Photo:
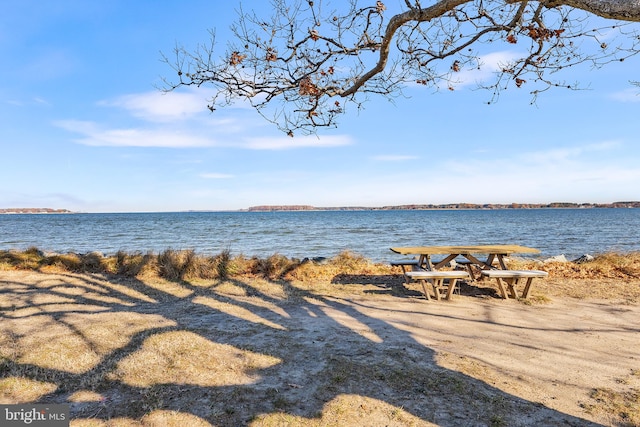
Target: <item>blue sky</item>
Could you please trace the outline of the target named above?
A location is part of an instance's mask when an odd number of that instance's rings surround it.
[[[430,203],[488,203],[609,202],[640,199],[640,96],[629,80],[640,80],[637,58],[596,71],[586,67],[572,70],[566,80],[581,82],[589,90],[573,91],[558,89],[542,94],[535,106],[530,105],[530,96],[525,89],[505,92],[497,104],[485,105],[491,94],[463,84],[453,92],[409,87],[406,100],[371,99],[364,111],[341,117],[340,127],[314,136],[289,138],[249,109],[238,106],[211,113],[206,109],[208,90],[182,90],[164,95],[158,91],[162,76],[170,77],[172,72],[161,60],[161,52],[170,54],[177,42],[189,48],[209,39],[208,29],[216,29],[218,41],[225,41],[238,3],[233,1],[15,0],[2,2],[0,21],[0,121],[0,207],[51,207],[87,212],[214,210],[240,209],[263,204],[306,204],[318,206],[371,206]],[[243,8],[264,7],[268,2],[246,1]],[[509,56],[509,51],[496,51],[493,56]]]

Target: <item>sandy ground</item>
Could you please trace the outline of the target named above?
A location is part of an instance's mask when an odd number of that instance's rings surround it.
[[[544,303],[527,304],[490,297],[456,295],[452,301],[424,301],[416,291],[396,296],[374,286],[350,295],[344,291],[320,295],[305,291],[296,292],[296,298],[280,298],[255,289],[250,282],[235,282],[236,292],[174,284],[160,290],[139,282],[124,286],[99,277],[0,271],[0,337],[3,355],[12,359],[0,373],[5,382],[19,372],[26,380],[54,384],[57,376],[72,385],[35,392],[28,400],[0,383],[0,403],[23,401],[71,404],[72,416],[77,420],[139,419],[155,410],[180,412],[205,425],[282,425],[291,423],[328,425],[330,412],[342,412],[349,425],[389,425],[496,426],[615,425],[609,414],[587,409],[598,403],[590,396],[596,387],[621,392],[640,388],[640,305],[620,301],[556,298]],[[257,357],[235,377],[222,380],[222,360],[209,361],[214,376],[190,375],[188,367],[165,363],[168,356],[153,360],[153,335],[188,334],[188,340],[207,346],[208,357],[224,347],[227,357],[241,357],[228,349],[268,357],[264,360]],[[164,385],[157,407],[126,408],[156,384]],[[83,340],[62,351],[56,341],[69,330]],[[134,375],[126,363],[143,356],[148,358],[144,374]],[[41,339],[42,357],[23,353]],[[270,417],[287,413],[286,422],[269,424]],[[74,353],[72,367],[65,362],[64,351]],[[188,357],[198,360],[195,349]]]
[[[544,306],[528,306],[512,301],[463,299],[451,303],[438,304],[392,303],[368,302],[358,305],[361,312],[372,318],[380,319],[407,333],[406,338],[415,341],[433,352],[434,361],[440,366],[475,377],[504,392],[578,418],[583,417],[608,424],[607,420],[585,416],[584,406],[594,403],[587,397],[594,388],[623,390],[631,386],[640,387],[640,379],[635,373],[640,367],[640,306],[615,306],[609,301],[591,301],[557,300]]]

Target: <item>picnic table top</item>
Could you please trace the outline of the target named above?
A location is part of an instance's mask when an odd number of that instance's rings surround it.
[[[427,246],[405,247],[393,247],[389,249],[394,252],[403,255],[422,255],[445,254],[476,254],[480,253],[485,254],[501,254],[506,255],[514,253],[539,253],[539,249],[517,245],[485,245],[457,246]]]

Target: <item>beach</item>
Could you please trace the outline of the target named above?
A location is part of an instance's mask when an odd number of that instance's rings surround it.
[[[631,409],[640,389],[640,278],[580,278],[578,272],[565,279],[553,274],[535,286],[530,301],[499,299],[491,282],[472,289],[466,286],[450,301],[426,301],[417,285],[403,283],[397,274],[361,272],[331,275],[308,282],[241,277],[220,281],[175,281],[56,271],[0,270],[0,354],[1,360],[0,403],[68,403],[74,426],[120,425],[339,425],[542,426],[638,425],[638,412]]]

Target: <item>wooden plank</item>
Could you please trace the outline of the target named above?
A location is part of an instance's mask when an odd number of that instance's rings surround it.
[[[527,300],[532,285],[533,279],[539,277],[545,277],[549,274],[545,271],[533,270],[486,270],[481,272],[483,276],[495,278],[503,298],[507,299],[507,294],[504,284],[506,283],[512,298],[518,298],[517,289],[524,280],[525,282],[524,291],[522,297]]]
[[[419,261],[415,259],[410,259],[412,260],[394,260],[390,261],[390,265],[393,266],[412,265],[418,265]]]
[[[446,271],[428,271],[415,271],[407,272],[407,276],[418,279],[454,278],[468,278],[468,272],[460,270]]]
[[[434,270],[435,269],[439,269],[445,265],[447,264],[458,256],[458,254],[450,254],[442,260],[433,265]]]
[[[482,275],[495,278],[497,277],[504,278],[519,278],[540,277],[544,277],[548,276],[548,272],[537,270],[487,270],[482,272]]]
[[[419,254],[423,255],[444,254],[452,254],[454,253],[463,255],[466,254],[501,254],[506,255],[514,253],[539,253],[539,249],[517,245],[483,245],[457,246],[426,246],[404,247],[393,247],[389,249],[394,252],[403,255]]]

